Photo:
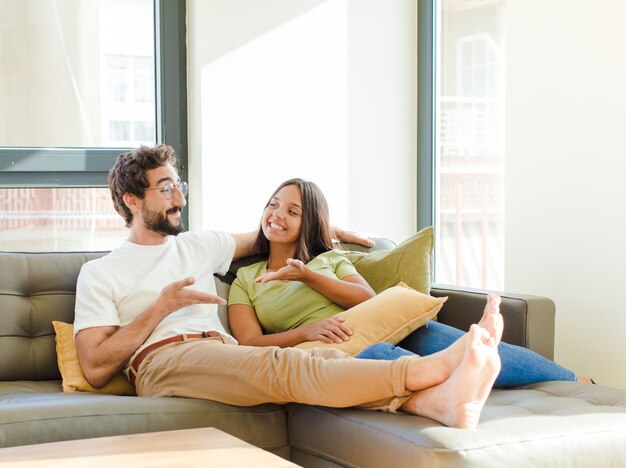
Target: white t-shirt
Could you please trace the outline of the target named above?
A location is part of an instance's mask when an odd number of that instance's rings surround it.
[[[208,231],[203,232],[187,232],[174,236],[168,236],[164,244],[153,246],[140,245],[127,241],[104,257],[90,261],[83,265],[77,281],[74,334],[86,328],[108,326],[126,326],[156,301],[163,288],[171,283],[192,276],[197,282],[188,287],[216,295],[214,273],[225,274],[234,256],[235,244],[234,238],[226,233]],[[183,308],[168,315],[161,321],[150,336],[131,358],[130,362],[145,347],[154,342],[176,335],[214,330],[229,337],[219,319],[216,304],[198,304]]]

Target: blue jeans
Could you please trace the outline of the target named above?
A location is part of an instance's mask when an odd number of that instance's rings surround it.
[[[499,345],[499,352],[502,364],[501,371],[494,385],[496,387],[510,387],[545,381],[577,381],[577,376],[573,372],[560,366],[552,361],[526,348],[502,342]],[[438,322],[430,321],[427,326],[420,328],[405,338],[397,347],[387,343],[379,343],[367,348],[357,355],[356,358],[367,359],[394,360],[402,356],[417,354],[421,356],[430,355],[448,347],[464,334],[462,331]]]

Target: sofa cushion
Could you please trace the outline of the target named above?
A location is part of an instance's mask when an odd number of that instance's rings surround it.
[[[289,411],[289,438],[292,445],[292,462],[312,466],[311,460],[323,460],[351,466],[407,466],[407,460],[414,466],[588,466],[623,466],[626,452],[626,390],[572,382],[545,382],[515,389],[494,390],[488,400],[478,427],[473,430],[451,429],[426,418],[349,409],[334,409],[293,405]]]
[[[55,335],[52,324],[52,319],[73,323],[76,282],[81,267],[86,261],[103,256],[104,252],[41,253],[0,252],[0,357],[0,380],[52,380],[60,378],[55,351]]]
[[[358,272],[370,285],[377,294],[399,282],[403,282],[414,289],[428,295],[432,279],[432,274],[434,235],[432,226],[421,230],[391,250],[377,250],[369,253],[357,252],[346,252],[347,257],[354,265]]]
[[[307,349],[318,347],[329,347],[339,349],[351,355],[355,355],[371,345],[385,341],[395,345],[413,331],[425,324],[436,315],[443,305],[447,298],[436,298],[416,291],[401,283],[400,285],[387,289],[374,297],[336,316],[345,318],[344,324],[352,330],[353,334],[348,341],[340,343],[328,343],[321,341],[309,341],[298,344],[296,348]]]
[[[249,407],[237,407],[206,400],[175,398],[148,398],[132,396],[118,396],[81,392],[63,393],[59,381],[37,382],[0,382],[0,447],[5,447],[85,438],[202,427],[216,427],[248,442],[283,456],[288,456],[288,445],[285,408],[281,406],[268,404]]]

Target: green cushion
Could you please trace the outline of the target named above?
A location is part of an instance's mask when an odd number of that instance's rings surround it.
[[[433,250],[434,241],[433,228],[431,226],[423,229],[399,245],[395,249],[374,251],[367,254],[360,252],[346,252],[347,257],[355,266],[359,274],[369,283],[376,293],[398,284],[401,280],[412,288],[425,294],[429,294],[432,280]]]

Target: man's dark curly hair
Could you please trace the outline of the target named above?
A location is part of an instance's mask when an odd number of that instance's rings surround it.
[[[116,210],[124,219],[126,223],[126,227],[130,227],[133,218],[132,213],[122,200],[125,192],[143,199],[145,195],[145,189],[149,187],[149,182],[147,178],[147,171],[169,164],[176,168],[177,159],[173,148],[167,145],[159,144],[154,146],[141,146],[137,149],[129,152],[120,154],[108,175],[108,184],[111,192],[111,196]]]

